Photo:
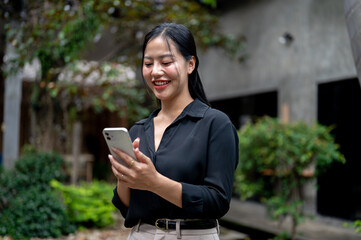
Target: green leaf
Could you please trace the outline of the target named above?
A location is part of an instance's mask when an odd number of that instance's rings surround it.
[[[251,197],[267,203],[269,216],[280,221],[286,216],[291,216],[293,224],[297,226],[306,217],[302,210],[303,200],[299,194],[302,190],[302,186],[308,181],[315,178],[332,164],[337,164],[345,162],[345,158],[339,151],[339,146],[333,142],[334,140],[330,133],[331,129],[318,124],[310,125],[300,122],[285,124],[276,119],[268,117],[264,117],[253,123],[249,121],[239,132],[239,163],[235,175],[235,190],[243,200]],[[305,177],[303,174],[311,165],[316,165],[316,171],[314,175]]]
[[[64,185],[57,181],[52,181],[51,186],[61,192],[65,202],[66,203],[67,213],[72,222],[76,223],[79,226],[89,227],[89,224],[95,227],[104,227],[113,224],[115,221],[114,216],[115,208],[109,199],[111,199],[113,192],[113,186],[104,182],[95,180],[91,183],[81,183],[80,186]]]

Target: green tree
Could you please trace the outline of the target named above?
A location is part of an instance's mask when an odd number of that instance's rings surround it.
[[[104,94],[99,98],[99,92],[92,93],[69,80],[66,84],[59,84],[58,77],[65,67],[70,68],[78,61],[83,59],[88,49],[94,47],[94,42],[101,37],[104,32],[110,32],[117,45],[107,57],[101,60],[97,70],[102,71],[106,61],[117,62],[134,69],[140,62],[140,52],[142,40],[145,33],[161,22],[177,22],[186,25],[195,34],[200,48],[205,49],[209,47],[222,47],[227,55],[236,59],[241,58],[244,40],[244,36],[228,36],[217,32],[216,0],[203,0],[199,2],[190,0],[145,1],[123,0],[72,0],[62,1],[50,0],[16,0],[12,1],[1,1],[0,6],[3,10],[2,19],[5,24],[7,43],[15,47],[19,56],[11,60],[12,71],[16,71],[26,63],[36,58],[40,60],[41,66],[41,78],[33,84],[31,103],[32,115],[37,129],[41,126],[51,126],[51,122],[57,113],[56,107],[60,105],[62,109],[68,111],[69,119],[80,120],[81,112],[88,106],[100,111],[105,109],[123,114],[125,109],[128,117],[136,119],[146,112],[142,106],[145,92],[126,83],[121,88],[111,89],[111,82],[102,82],[99,87]],[[122,104],[114,105],[114,98],[123,99]],[[49,118],[43,120],[44,111],[48,111]],[[72,96],[73,101],[68,102],[69,98],[60,96]],[[89,99],[94,99],[89,104]],[[50,124],[44,124],[45,120]]]

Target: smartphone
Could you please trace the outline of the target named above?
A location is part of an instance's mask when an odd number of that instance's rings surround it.
[[[110,152],[115,159],[122,164],[126,166],[128,166],[125,162],[114,153],[112,149],[113,147],[118,149],[126,153],[132,157],[132,158],[136,159],[135,153],[134,153],[133,149],[133,145],[131,140],[127,129],[122,127],[120,128],[104,128],[103,131],[103,135],[104,137]]]

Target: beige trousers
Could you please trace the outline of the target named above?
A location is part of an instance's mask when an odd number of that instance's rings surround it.
[[[129,235],[127,240],[174,240],[178,239],[187,240],[219,240],[219,226],[210,229],[188,230],[183,230],[179,229],[179,224],[176,230],[161,230],[152,225],[141,223],[134,226]]]

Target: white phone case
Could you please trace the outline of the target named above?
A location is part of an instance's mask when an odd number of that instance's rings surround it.
[[[133,145],[131,140],[127,129],[125,128],[104,128],[103,131],[103,135],[108,146],[109,150],[114,158],[123,165],[128,166],[125,162],[114,153],[112,149],[113,147],[118,149],[126,153],[135,159],[136,159],[136,157],[133,150]]]

